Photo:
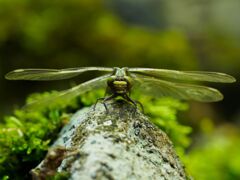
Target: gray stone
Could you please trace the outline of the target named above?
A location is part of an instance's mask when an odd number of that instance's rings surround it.
[[[149,119],[133,106],[125,101],[110,101],[107,105],[109,112],[107,114],[103,105],[98,102],[95,111],[93,107],[83,109],[77,112],[72,118],[68,125],[63,128],[60,135],[44,160],[37,168],[32,171],[35,179],[41,179],[43,170],[45,175],[53,175],[56,173],[69,172],[69,179],[76,180],[103,180],[107,179],[112,180],[139,180],[182,179],[186,179],[185,173],[182,165],[173,148],[173,146],[166,134],[150,122]],[[63,148],[65,153],[60,153],[61,157],[59,163],[52,166],[51,173],[48,170],[49,163],[54,162],[54,158],[60,159],[56,153],[51,152],[57,152]],[[54,154],[53,158],[49,155]]]

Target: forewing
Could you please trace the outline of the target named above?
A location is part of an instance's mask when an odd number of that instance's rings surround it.
[[[179,80],[194,81],[203,81],[212,82],[227,83],[231,83],[236,81],[236,79],[228,74],[216,72],[198,71],[183,71],[171,70],[163,69],[143,68],[130,68],[129,71],[135,73],[144,75],[151,76],[158,78],[170,78]]]
[[[143,77],[137,77],[137,76],[133,78],[133,87],[132,91],[140,91],[142,94],[151,96],[156,97],[161,97],[168,96],[173,97],[179,99],[187,100],[191,100],[203,102],[212,102],[219,101],[223,99],[223,95],[217,90],[209,87],[197,85],[179,83],[175,83],[157,79],[153,78]]]
[[[80,68],[62,69],[19,69],[8,73],[5,77],[6,79],[11,80],[29,80],[40,81],[59,80],[66,79],[74,77],[84,72],[89,71],[113,71],[113,69],[112,68],[102,67],[84,67]]]
[[[26,109],[33,109],[40,108],[46,106],[51,106],[55,104],[64,103],[66,103],[71,100],[75,97],[79,95],[83,94],[89,91],[97,89],[106,87],[107,85],[107,83],[106,82],[110,75],[111,74],[106,74],[108,75],[101,76],[99,77],[86,82],[67,90],[63,91],[56,95],[49,98],[44,99],[39,101],[36,101],[26,105],[25,108]]]

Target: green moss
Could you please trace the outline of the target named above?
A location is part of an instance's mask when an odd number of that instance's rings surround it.
[[[28,176],[28,172],[41,161],[45,155],[50,145],[54,140],[60,130],[69,119],[71,113],[75,112],[78,108],[82,106],[78,101],[80,102],[79,98],[73,100],[68,104],[63,103],[60,105],[50,108],[47,107],[40,110],[32,110],[28,112],[23,110],[15,110],[12,116],[6,116],[0,126],[0,173],[1,177],[8,175],[12,179],[24,179],[23,177]],[[55,92],[49,93],[37,94],[30,96],[27,101],[29,102],[40,99],[44,97],[47,97],[53,94],[57,94]]]
[[[0,175],[1,179],[26,179],[29,175],[29,171],[37,165],[44,157],[51,143],[56,139],[57,135],[61,129],[69,120],[72,114],[81,108],[87,106],[89,106],[95,103],[97,98],[102,97],[105,91],[95,91],[70,100],[59,102],[50,107],[47,106],[36,109],[31,109],[31,111],[27,111],[16,109],[13,114],[14,115],[6,116],[0,124]],[[189,140],[187,136],[191,130],[189,127],[180,125],[177,121],[177,111],[187,110],[187,105],[173,99],[166,98],[157,100],[154,100],[147,98],[140,98],[140,100],[144,106],[146,112],[157,126],[166,131],[176,146],[178,148],[182,150],[189,144]],[[28,103],[52,96],[57,95],[58,92],[53,92],[49,93],[35,94],[29,96],[27,99]]]
[[[65,172],[60,172],[62,173],[57,173],[52,177],[48,179],[51,180],[65,180],[69,179],[69,175],[70,177],[69,173]]]

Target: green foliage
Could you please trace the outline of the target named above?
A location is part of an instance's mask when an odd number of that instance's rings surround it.
[[[28,112],[23,110],[16,110],[12,116],[6,116],[3,121],[0,125],[0,168],[0,175],[2,176],[7,174],[10,178],[23,177],[28,174],[28,171],[36,165],[44,156],[51,142],[55,139],[57,134],[61,128],[69,119],[70,113],[75,112],[77,108],[83,106],[80,104],[77,106],[78,97],[69,104],[64,104],[64,102],[60,105],[50,108],[45,108],[41,110],[32,110]],[[39,99],[50,96],[57,92],[51,93],[36,94],[29,97],[27,101],[31,101]]]
[[[68,174],[70,173],[62,172],[61,173],[57,173],[52,177],[48,179],[50,180],[68,180],[70,175]]]
[[[195,68],[197,65],[194,53],[186,36],[181,32],[176,30],[164,31],[159,31],[154,29],[139,26],[129,25],[123,21],[107,7],[105,1],[101,0],[90,1],[86,0],[64,0],[60,1],[34,0],[13,0],[15,1],[0,0],[0,45],[7,48],[9,41],[17,45],[15,52],[7,55],[7,59],[14,62],[13,64],[19,67],[21,66],[42,65],[43,60],[47,62],[47,67],[52,66],[56,68],[58,66],[63,67],[76,65],[81,66],[93,64],[104,65],[132,66],[135,65],[142,66],[147,65],[160,66],[159,61],[163,65],[167,66]],[[20,58],[25,59],[16,63],[16,58]],[[32,61],[33,59],[37,60],[41,59],[41,63]],[[19,49],[21,52],[21,57],[17,56]]]
[[[191,149],[187,155],[182,158],[186,166],[188,171],[192,176],[202,180],[209,180],[216,179],[227,180],[231,180],[240,179],[240,145],[239,147],[240,141],[238,127],[229,126],[229,125],[216,128],[213,132],[197,137],[200,139],[196,145]]]
[[[53,106],[49,107],[45,107],[29,111],[16,110],[12,116],[6,116],[0,126],[0,166],[1,178],[18,178],[26,176],[30,170],[36,166],[43,158],[49,146],[53,142],[61,128],[69,121],[71,114],[75,112],[82,107],[91,105],[95,103],[98,97],[102,97],[104,92],[103,90],[86,93],[85,95],[67,101],[59,102]],[[187,110],[187,105],[173,99],[167,98],[156,100],[152,100],[146,97],[139,100],[144,104],[145,110],[155,124],[167,132],[177,148],[182,150],[189,145],[189,140],[187,136],[190,132],[190,128],[179,124],[177,121],[177,111]],[[32,94],[27,100],[28,103],[52,96],[57,95],[57,91],[52,93]]]

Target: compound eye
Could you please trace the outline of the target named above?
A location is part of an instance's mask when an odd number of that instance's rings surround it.
[[[128,67],[124,67],[123,69],[126,75],[131,77],[132,76],[130,72],[129,73],[129,68]]]
[[[112,75],[116,74],[116,73],[118,69],[118,67],[113,67]]]

